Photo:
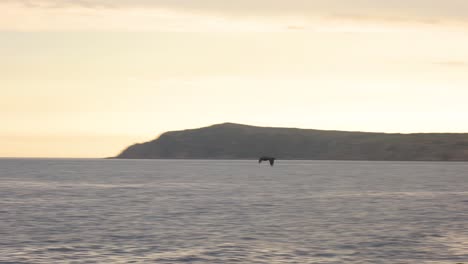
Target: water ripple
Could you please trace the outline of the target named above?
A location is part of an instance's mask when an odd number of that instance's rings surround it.
[[[0,263],[235,263],[411,263],[442,264],[468,263],[468,181],[465,163],[413,163],[331,162],[283,161],[273,168],[258,166],[255,162],[199,161],[178,161],[36,160],[0,160]]]

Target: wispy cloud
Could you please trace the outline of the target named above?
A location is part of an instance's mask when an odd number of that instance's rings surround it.
[[[410,26],[436,27],[449,25],[468,24],[468,1],[452,0],[357,0],[353,1],[345,0],[243,0],[229,1],[207,0],[45,0],[0,0],[0,9],[7,10],[0,19],[0,29],[17,29],[32,30],[37,29],[66,30],[67,26],[71,29],[90,29],[139,30],[209,30],[273,31],[282,30],[326,30],[327,26],[332,30],[351,30],[361,28],[372,31],[381,28],[397,27],[401,29]]]
[[[93,0],[2,0],[1,2],[17,3],[31,7],[47,7],[52,8],[69,6],[73,7],[100,8],[104,7],[123,8],[166,8],[182,10],[212,12],[227,14],[265,15],[298,14],[304,15],[319,14],[336,14],[336,13],[365,16],[370,14],[374,16],[398,15],[406,17],[425,18],[432,19],[437,18],[449,18],[447,17],[468,19],[468,2],[463,0],[394,0],[390,1],[386,0],[356,0],[352,1],[346,0],[242,0],[230,1],[208,0]]]
[[[448,60],[444,61],[436,61],[432,63],[432,64],[440,66],[451,67],[457,67],[455,68],[462,67],[468,67],[468,61],[456,60]]]

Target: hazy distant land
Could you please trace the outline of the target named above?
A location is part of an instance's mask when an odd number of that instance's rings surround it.
[[[166,132],[156,139],[145,143],[130,146],[115,158],[136,159],[255,159],[263,155],[274,156],[279,159],[341,160],[424,161],[468,161],[468,133],[436,133],[398,134],[335,131],[289,128],[260,127],[229,123],[225,123],[202,128],[179,131]]]

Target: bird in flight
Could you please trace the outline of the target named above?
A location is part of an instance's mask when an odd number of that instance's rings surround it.
[[[263,161],[269,161],[270,165],[273,166],[274,164],[274,162],[276,158],[273,157],[263,156],[259,158],[258,162],[261,163]]]

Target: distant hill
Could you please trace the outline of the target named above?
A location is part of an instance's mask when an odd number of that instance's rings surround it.
[[[468,134],[433,133],[407,134],[398,134],[355,132],[314,130],[310,129],[259,127],[229,123],[225,123],[202,128],[163,133],[159,138],[146,143],[131,145],[115,158],[136,159],[256,159],[263,155],[273,156],[279,159],[341,160],[377,160],[400,161],[468,161]]]

